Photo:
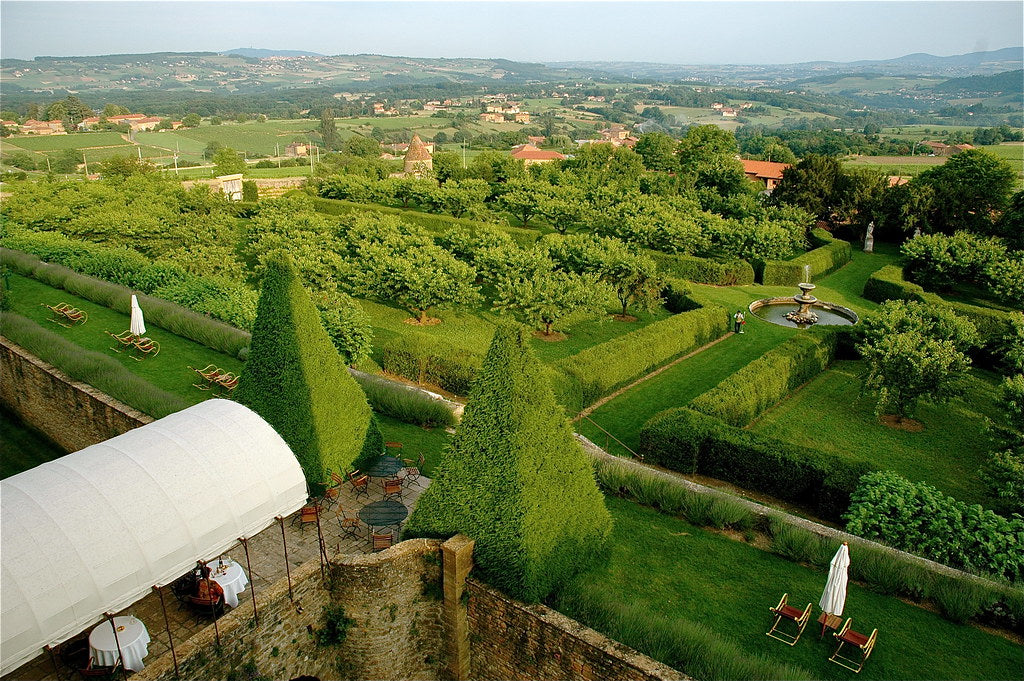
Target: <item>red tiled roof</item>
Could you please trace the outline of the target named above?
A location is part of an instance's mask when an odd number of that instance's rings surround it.
[[[745,173],[759,178],[763,178],[781,180],[783,171],[792,166],[789,164],[741,159]]]
[[[888,176],[888,186],[890,187],[903,185],[908,183],[909,179],[899,176]]]
[[[520,146],[513,150],[511,156],[514,158],[522,160],[562,160],[566,158],[563,154],[553,151],[542,150],[528,144]]]
[[[432,156],[418,135],[414,135],[407,152],[405,156],[405,161],[425,161],[432,160]]]

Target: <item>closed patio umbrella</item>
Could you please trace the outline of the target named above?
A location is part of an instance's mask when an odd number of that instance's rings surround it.
[[[146,333],[146,329],[144,321],[143,313],[138,303],[136,295],[131,295],[131,309],[130,332],[136,336],[142,336]]]
[[[823,594],[819,602],[819,606],[823,612],[841,617],[845,604],[848,580],[848,570],[850,563],[848,545],[844,542],[831,561],[829,574]]]

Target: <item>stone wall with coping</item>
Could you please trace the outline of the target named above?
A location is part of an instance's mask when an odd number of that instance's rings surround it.
[[[151,417],[117,400],[87,384],[77,381],[5,338],[0,337],[0,401],[27,424],[45,434],[68,453],[106,440],[153,421]]]
[[[472,651],[470,678],[476,681],[511,681],[581,679],[587,681],[595,679],[614,679],[618,681],[673,681],[691,679],[685,675],[597,632],[543,605],[527,605],[511,599],[492,588],[471,578],[466,584],[469,595],[468,611]]]
[[[181,679],[223,680],[257,674],[268,679],[287,679],[306,674],[323,679],[438,679],[444,662],[439,540],[416,539],[403,542],[379,553],[364,555],[337,555],[330,560],[326,581],[321,578],[319,560],[311,560],[291,572],[294,601],[290,600],[286,577],[268,588],[257,592],[259,623],[253,621],[251,604],[245,603],[218,619],[221,648],[216,650],[216,633],[212,624],[188,640],[175,643]],[[318,646],[312,634],[324,626],[324,607],[340,604],[351,623],[344,641],[338,645]],[[174,681],[175,675],[173,658],[168,652],[131,677],[137,681]],[[163,632],[150,631],[154,637],[166,636]]]

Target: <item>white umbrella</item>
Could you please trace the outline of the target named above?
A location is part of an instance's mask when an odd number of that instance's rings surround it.
[[[848,580],[848,568],[850,564],[848,545],[844,542],[831,561],[828,579],[822,596],[819,602],[819,606],[823,612],[841,617],[845,603]]]
[[[136,295],[131,295],[131,309],[130,332],[136,336],[142,336],[146,333],[146,329],[144,321],[143,313],[138,303]]]

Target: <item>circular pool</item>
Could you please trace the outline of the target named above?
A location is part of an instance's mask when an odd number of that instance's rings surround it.
[[[800,305],[795,302],[793,297],[780,297],[757,300],[750,304],[749,309],[750,313],[763,320],[779,325],[794,328],[808,328],[811,324],[795,323],[786,318],[786,314],[800,309]],[[857,314],[848,308],[827,302],[817,301],[809,308],[819,318],[815,325],[852,325],[857,323],[859,319]]]

